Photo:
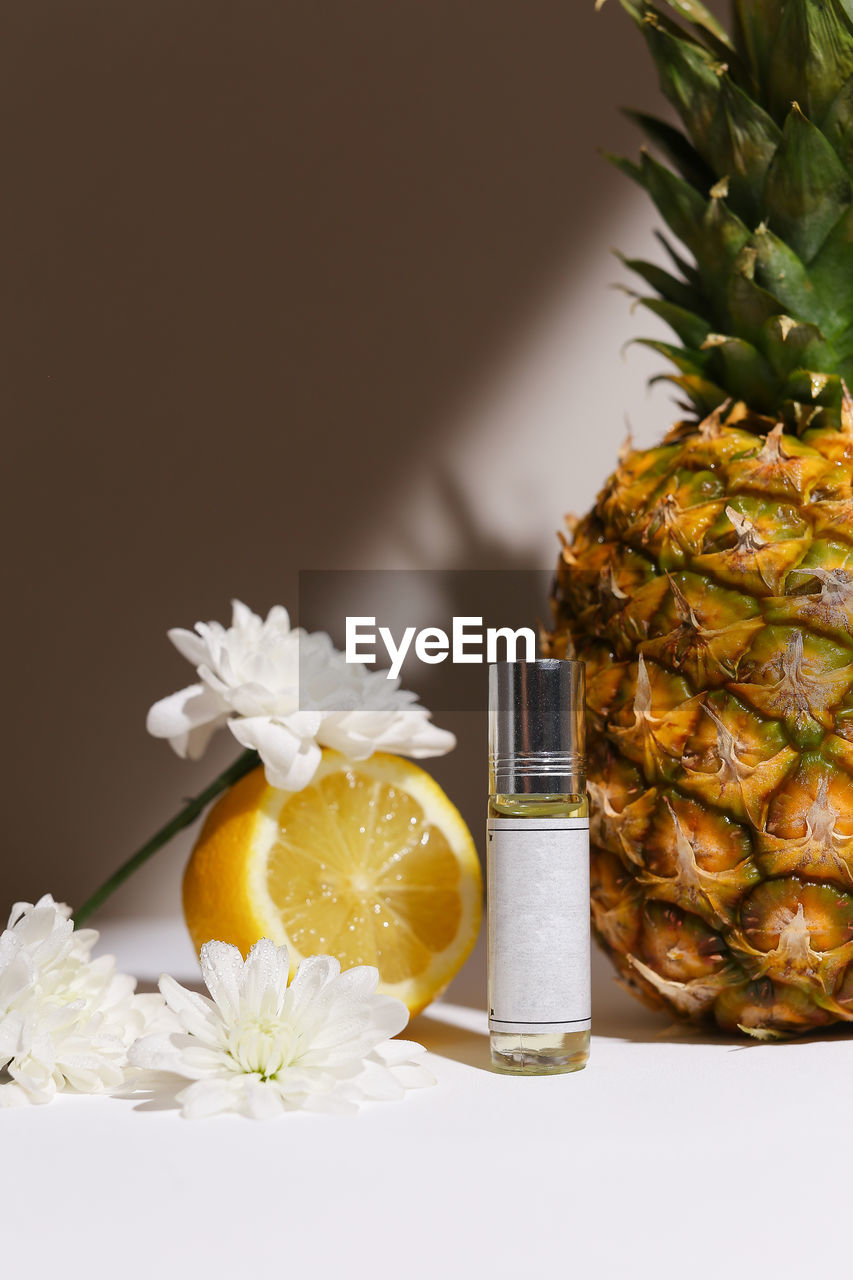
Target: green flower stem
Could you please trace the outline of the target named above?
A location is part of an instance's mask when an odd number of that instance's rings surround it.
[[[211,801],[260,764],[258,754],[253,750],[246,750],[222,773],[200,793],[187,801],[180,811],[112,874],[86,901],[74,914],[75,927],[81,927],[112,893],[156,852],[173,838],[178,832],[191,824]]]

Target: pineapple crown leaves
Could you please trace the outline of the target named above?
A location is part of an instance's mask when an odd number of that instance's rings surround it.
[[[845,383],[853,384],[853,0],[734,0],[733,28],[729,34],[699,0],[661,0],[668,12],[647,0],[619,0],[641,31],[657,68],[661,88],[680,119],[681,128],[643,113],[628,112],[660,159],[643,150],[637,163],[613,156],[609,159],[647,191],[670,229],[693,258],[688,262],[668,247],[673,270],[635,259],[622,260],[653,291],[638,300],[668,324],[682,345],[648,342],[675,363],[674,381],[702,417],[732,396],[797,433],[816,425],[840,425]]]

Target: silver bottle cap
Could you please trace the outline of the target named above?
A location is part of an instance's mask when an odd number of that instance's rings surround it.
[[[585,695],[584,664],[578,661],[559,659],[545,659],[532,662],[499,662],[489,667],[489,744],[490,794],[497,795],[542,794],[582,794],[585,789]]]

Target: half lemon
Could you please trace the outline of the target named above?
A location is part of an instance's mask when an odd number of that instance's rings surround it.
[[[208,815],[185,872],[183,896],[186,921],[196,949],[213,938],[236,945],[244,955],[258,938],[268,937],[289,947],[291,975],[302,958],[316,954],[337,956],[343,969],[370,964],[379,970],[380,990],[403,1001],[414,1015],[442,992],[470,954],[481,924],[482,876],[473,839],[459,812],[432,777],[405,758],[379,753],[357,763],[327,750],[311,784],[300,792],[283,792],[268,785],[261,767],[244,777],[218,801]]]

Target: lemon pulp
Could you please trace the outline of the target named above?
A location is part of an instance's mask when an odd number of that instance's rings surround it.
[[[236,943],[244,953],[258,937],[267,936],[290,947],[292,967],[305,955],[332,954],[344,969],[365,963],[378,968],[381,989],[403,1000],[415,1012],[442,990],[470,953],[480,923],[482,886],[479,864],[471,836],[456,808],[429,775],[406,759],[380,754],[355,764],[328,750],[311,785],[295,794],[269,788],[260,769],[240,781],[211,811],[190,860],[184,883],[185,916],[196,947],[213,937]]]

